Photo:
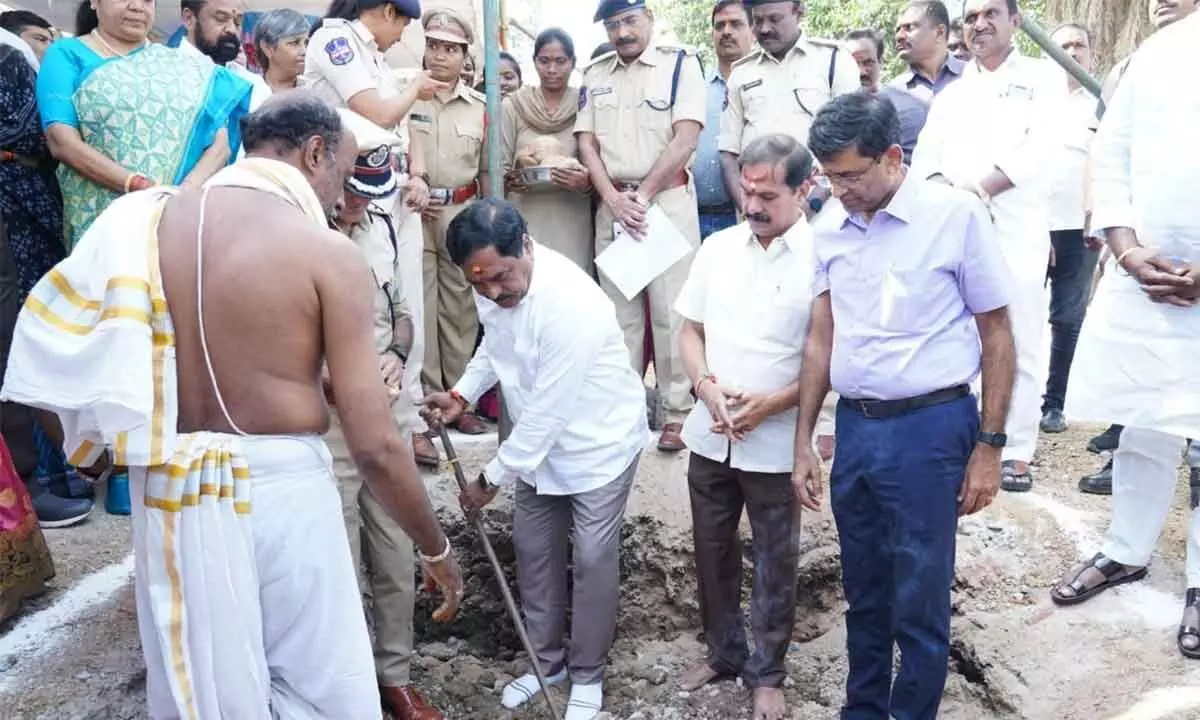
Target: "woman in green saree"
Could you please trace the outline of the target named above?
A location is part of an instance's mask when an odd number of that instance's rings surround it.
[[[119,194],[161,184],[199,186],[236,155],[240,141],[238,121],[248,110],[251,85],[206,58],[193,56],[146,40],[155,16],[154,0],[84,0],[77,15],[77,37],[56,41],[46,52],[36,86],[39,107],[51,154],[60,161],[59,179],[64,199],[64,233],[68,253],[91,223]]]

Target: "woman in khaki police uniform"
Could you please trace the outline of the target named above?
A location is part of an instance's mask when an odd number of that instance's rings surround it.
[[[474,36],[469,22],[455,11],[438,9],[427,14],[423,20],[425,40],[424,66],[433,78],[446,83],[430,100],[417,102],[409,119],[415,145],[420,147],[426,161],[431,196],[424,223],[424,271],[425,349],[423,383],[429,391],[446,391],[458,381],[474,351],[479,326],[471,287],[444,247],[449,222],[486,186],[485,97],[461,81],[460,75]],[[454,427],[467,434],[481,434],[488,430],[474,414],[462,413]]]
[[[502,156],[507,171],[506,186],[510,199],[525,219],[535,239],[568,257],[590,275],[594,256],[593,220],[589,192],[591,186],[589,173],[577,160],[577,141],[573,132],[578,108],[579,89],[567,85],[576,63],[573,40],[562,29],[553,28],[540,33],[534,44],[534,61],[540,80],[540,87],[524,86],[504,99],[501,124]],[[557,154],[562,158],[569,158],[573,163],[554,167],[551,175],[552,187],[526,187],[521,178],[518,157],[527,153],[539,143],[545,143],[544,137],[557,141]],[[539,154],[534,159],[545,161]]]
[[[418,0],[335,0],[324,20],[310,38],[302,84],[335,107],[348,108],[378,126],[395,131],[394,150],[399,161],[403,191],[396,196],[394,215],[398,232],[402,268],[409,286],[421,287],[422,243],[418,214],[427,204],[428,193],[420,147],[413,146],[407,120],[415,102],[433,97],[434,92],[448,85],[433,80],[427,72],[412,73],[406,82],[384,62],[384,52],[398,43],[411,20],[421,17]],[[414,290],[412,298],[416,339],[404,380],[405,396],[396,404],[399,420],[413,432],[413,452],[418,464],[435,468],[440,458],[435,447],[425,432],[427,428],[416,410],[423,396],[420,380],[424,356],[423,300]]]

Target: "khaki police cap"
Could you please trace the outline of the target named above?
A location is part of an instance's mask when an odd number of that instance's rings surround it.
[[[440,9],[426,14],[423,20],[424,37],[443,41],[467,45],[473,44],[474,36],[469,23],[459,14],[451,10]]]

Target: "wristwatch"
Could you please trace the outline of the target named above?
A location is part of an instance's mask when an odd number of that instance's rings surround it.
[[[998,433],[979,431],[977,438],[977,442],[997,448],[1002,448],[1006,446],[1007,442],[1007,435],[1004,433]]]

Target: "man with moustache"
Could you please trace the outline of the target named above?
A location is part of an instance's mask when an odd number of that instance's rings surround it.
[[[1050,311],[1051,340],[1048,378],[1043,397],[1040,430],[1046,433],[1060,433],[1067,431],[1067,420],[1063,411],[1072,362],[1091,291],[1100,245],[1099,241],[1084,236],[1086,221],[1084,192],[1087,157],[1093,134],[1091,128],[1096,116],[1096,98],[1070,74],[1064,73],[1069,93],[1069,106],[1055,164],[1059,169],[1050,198],[1050,224],[1053,261],[1047,272],[1051,290]],[[1050,38],[1088,73],[1093,71],[1092,35],[1087,28],[1073,22],[1054,28]]]
[[[1197,0],[1149,0],[1149,15],[1156,32],[1192,14],[1200,4]],[[1079,484],[1080,491],[1085,493],[1107,495],[1112,494],[1113,461],[1110,457],[1103,468],[1097,472],[1083,477]],[[1118,446],[1123,428],[1120,424],[1114,424],[1088,442],[1088,450],[1097,453],[1114,451]],[[1132,53],[1116,65],[1108,75],[1102,89],[1102,101],[1106,104],[1110,102],[1133,57]],[[1190,481],[1194,504],[1200,501],[1200,445],[1190,444],[1188,455]],[[1099,125],[1099,112],[1092,120],[1091,128],[1094,132]],[[1090,199],[1087,212],[1091,212]]]
[[[575,130],[579,140],[579,157],[589,172],[599,203],[596,215],[596,253],[601,254],[613,242],[615,222],[636,238],[646,234],[645,214],[652,203],[658,206],[693,248],[699,245],[698,207],[688,168],[705,120],[705,88],[700,60],[694,51],[653,40],[654,16],[642,0],[601,0],[594,19],[602,24],[616,51],[598,58],[585,67]],[[655,373],[666,416],[657,447],[664,452],[678,452],[685,448],[680,435],[683,420],[693,403],[689,383],[675,343],[683,319],[672,309],[691,263],[691,252],[657,277],[633,299],[627,299],[602,271],[599,275],[600,284],[615,306],[634,370],[641,374],[646,370],[644,343],[647,325],[651,328]]]
[[[955,18],[951,22],[947,38],[947,48],[951,56],[964,63],[968,62],[973,58],[970,49],[965,42],[961,18]]]
[[[612,302],[573,261],[532,239],[525,221],[512,205],[497,197],[474,201],[449,224],[447,250],[468,278],[485,332],[482,343],[455,388],[426,398],[432,422],[450,422],[497,381],[514,426],[480,476],[459,498],[470,517],[492,502],[501,489],[513,488],[513,535],[519,586],[526,625],[540,667],[549,684],[572,682],[564,720],[594,720],[602,709],[605,666],[616,628],[619,593],[619,543],[625,507],[648,431],[641,380],[631,367]],[[501,702],[509,710],[532,701],[540,691],[535,673],[526,673],[503,687]],[[566,639],[568,607],[571,613],[569,644]],[[569,570],[567,543],[574,549]]]
[[[744,3],[749,10],[759,48],[735,64],[729,79],[728,104],[722,118],[720,147],[727,186],[739,210],[743,210],[738,154],[755,138],[764,134],[785,133],[805,144],[811,120],[823,105],[835,96],[855,91],[860,87],[857,66],[842,50],[839,43],[803,37],[805,3],[800,0],[748,0]]]
[[[245,9],[243,0],[181,0],[181,18],[186,29],[186,37],[180,39],[178,48],[183,52],[198,53],[210,58],[213,62],[228,69],[252,85],[250,108],[251,113],[271,95],[271,90],[260,76],[235,62],[242,49],[242,25]]]
[[[863,92],[835,99],[818,114],[808,142],[838,198],[814,222],[816,288],[802,362],[793,483],[802,506],[817,512],[822,502],[821,466],[807,442],[830,384],[841,396],[837,411],[838,443],[830,481],[831,506],[837,525],[845,596],[848,664],[843,720],[935,720],[947,676],[957,518],[989,506],[999,489],[1004,424],[1014,377],[1014,344],[1006,306],[1013,290],[989,216],[980,201],[967,193],[929,181],[902,166],[898,119],[892,104]],[[982,415],[969,385],[982,377]],[[898,671],[893,675],[895,648],[901,653]]]
[[[680,351],[699,401],[685,423],[683,437],[691,451],[688,472],[699,595],[708,658],[681,678],[680,687],[691,692],[719,678],[741,676],[752,691],[754,720],[783,720],[786,710],[782,688],[795,613],[799,515],[791,482],[802,354],[815,280],[811,232],[803,211],[814,177],[814,162],[806,147],[788,135],[771,134],[754,139],[739,156],[746,207],[746,222],[713,235],[700,249],[676,306],[685,319],[679,340]],[[755,583],[750,604],[755,650],[747,648],[740,596],[743,556],[738,528],[744,507],[752,528]]]
[[[948,46],[951,23],[946,5],[939,0],[915,0],[904,7],[898,18],[895,33],[895,46],[900,57],[908,65],[908,69],[892,80],[889,85],[904,89],[931,104],[936,95],[961,76],[965,65],[963,61],[951,54]]]
[[[892,85],[881,86],[880,81],[884,46],[882,35],[875,30],[864,28],[849,32],[846,36],[847,49],[858,65],[863,89],[872,94],[877,93],[891,101],[896,108],[901,123],[901,146],[904,152],[904,163],[910,164],[913,150],[928,113],[929,104],[915,95]]]
[[[727,99],[727,82],[735,62],[749,53],[754,41],[749,22],[749,12],[740,0],[718,0],[712,11],[712,36],[718,66],[709,72],[707,78],[708,95],[705,125],[699,139],[693,168],[699,207],[700,232],[702,241],[713,233],[738,223],[737,212],[725,183],[718,146],[721,116]]]
[[[976,195],[988,206],[1000,238],[1000,248],[1011,271],[1012,287],[1009,310],[1018,352],[1018,373],[1006,427],[1008,442],[1004,449],[1004,490],[1015,492],[1029,491],[1034,484],[1030,468],[1037,442],[1047,364],[1042,340],[1048,312],[1044,291],[1050,248],[1048,199],[1054,174],[1046,171],[1046,161],[1061,146],[1060,131],[1067,106],[1067,89],[1060,69],[1050,61],[1023,57],[1013,42],[1021,17],[1015,0],[965,0],[964,25],[975,57],[964,69],[961,78],[942,91],[935,100],[914,153],[912,170],[918,177],[939,180]]]

